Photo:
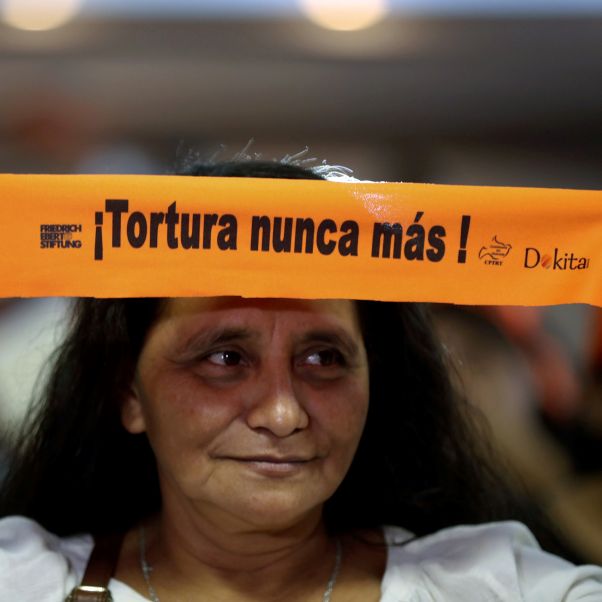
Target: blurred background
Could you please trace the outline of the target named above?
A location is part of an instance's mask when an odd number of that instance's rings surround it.
[[[602,189],[602,0],[0,0],[0,173],[166,173],[188,155],[231,157],[254,139],[250,152],[271,160],[309,148],[309,156],[350,167],[361,179],[487,185]],[[498,446],[533,499],[563,531],[567,544],[585,559],[602,563],[602,325],[599,308],[572,306],[534,309],[501,307],[471,308],[436,306],[436,322],[469,397],[484,410],[491,423]],[[21,421],[42,369],[64,326],[67,299],[5,300],[0,307],[0,433],[5,437]]]

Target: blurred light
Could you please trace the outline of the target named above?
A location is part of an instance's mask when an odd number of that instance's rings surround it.
[[[344,31],[351,31],[366,28],[381,20],[388,13],[388,0],[299,0],[301,8],[310,20],[321,26],[330,29]]]
[[[4,21],[9,25],[19,29],[34,31],[43,31],[60,27],[75,17],[81,7],[82,0],[1,0],[0,13]]]

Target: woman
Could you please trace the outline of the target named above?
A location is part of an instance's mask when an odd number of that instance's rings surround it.
[[[60,601],[78,584],[93,546],[92,537],[115,531],[125,534],[115,555],[116,567],[110,586],[115,602],[194,600],[261,601],[533,600],[576,599],[602,591],[602,571],[594,567],[577,568],[538,549],[530,533],[518,523],[487,523],[509,515],[503,487],[474,438],[468,407],[452,393],[442,356],[422,308],[416,305],[328,300],[206,298],[202,299],[84,300],[77,305],[72,330],[62,347],[37,414],[23,439],[2,500],[1,515],[20,514],[0,522],[0,600]],[[318,176],[296,167],[261,163],[193,166],[187,174],[306,178]]]

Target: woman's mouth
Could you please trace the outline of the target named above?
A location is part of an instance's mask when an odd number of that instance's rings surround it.
[[[240,464],[255,472],[265,476],[280,477],[290,476],[300,473],[316,460],[315,457],[291,455],[284,456],[274,455],[265,455],[252,455],[236,456],[223,458]]]

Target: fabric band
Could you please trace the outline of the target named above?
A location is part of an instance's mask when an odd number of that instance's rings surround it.
[[[3,215],[0,225],[0,295],[5,297],[60,296],[122,297],[239,295],[253,297],[343,298],[475,304],[541,305],[579,302],[602,306],[602,191],[480,187],[390,183],[347,183],[315,181],[164,176],[76,176],[0,175],[0,187]]]

